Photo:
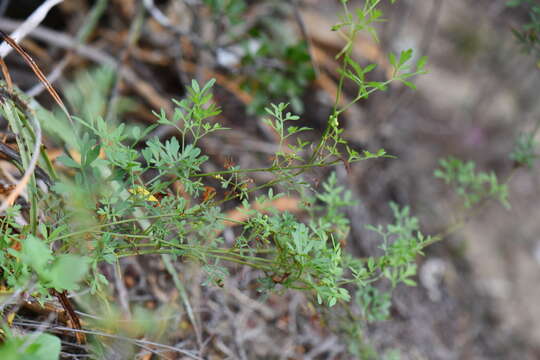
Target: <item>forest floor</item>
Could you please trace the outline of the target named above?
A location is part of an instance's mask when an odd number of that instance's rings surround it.
[[[377,149],[382,147],[397,159],[379,159],[336,169],[339,179],[353,194],[359,205],[347,210],[352,226],[346,249],[360,257],[377,252],[377,238],[363,226],[390,222],[389,201],[410,206],[426,235],[443,232],[463,209],[448,187],[432,176],[440,158],[451,156],[475,162],[479,170],[495,172],[502,180],[512,175],[509,185],[511,211],[492,201],[470,216],[461,228],[425,250],[425,256],[418,258],[419,273],[416,287],[399,286],[393,295],[390,319],[355,328],[343,322],[347,315],[332,309],[320,309],[304,294],[292,291],[263,297],[256,291],[252,269],[231,266],[231,275],[222,287],[202,286],[202,270],[190,263],[181,264],[182,279],[201,327],[202,340],[197,338],[185,315],[178,323],[177,332],[161,336],[162,343],[190,348],[204,348],[205,359],[352,359],[351,348],[366,358],[389,358],[398,352],[402,359],[517,359],[540,359],[540,241],[539,168],[515,170],[509,154],[519,133],[533,128],[540,119],[540,72],[532,59],[521,53],[510,28],[522,20],[500,0],[402,1],[384,7],[386,21],[380,25],[380,43],[361,36],[355,55],[360,63],[379,63],[377,77],[385,77],[387,52],[413,48],[420,54],[429,56],[429,73],[416,79],[417,91],[396,85],[354,106],[344,116],[345,137],[358,148]],[[275,147],[272,136],[260,125],[260,118],[245,112],[254,95],[240,89],[233,72],[221,71],[211,56],[183,43],[174,48],[175,37],[149,15],[139,42],[124,52],[138,7],[135,0],[113,0],[83,52],[74,52],[54,84],[60,89],[81,70],[121,60],[126,80],[119,85],[118,92],[134,100],[137,108],[127,112],[123,121],[150,125],[154,120],[151,112],[161,106],[171,111],[170,98],[179,98],[188,78],[217,78],[216,103],[224,109],[218,120],[233,130],[234,136],[211,136],[201,144],[218,168],[230,157],[242,167],[260,167],[261,157],[253,154],[271,152]],[[338,20],[339,2],[305,0],[297,9],[310,43],[313,60],[322,74],[301,97],[305,108],[301,122],[322,132],[332,105],[336,63],[332,60],[342,43],[329,29]],[[178,294],[158,255],[122,259],[123,291],[117,291],[118,300],[155,309],[178,303],[176,311],[184,312]],[[79,0],[62,3],[23,44],[47,74],[58,68],[68,48],[60,36],[48,35],[44,27],[73,39],[81,20],[89,14],[91,2]],[[11,55],[6,60],[15,83],[23,90],[30,90],[37,82],[18,57]],[[8,32],[33,11],[30,0],[26,9],[12,1],[0,22],[0,30]],[[182,2],[156,1],[157,7],[180,26],[192,20]],[[265,16],[266,4],[249,1],[249,23]],[[299,36],[300,28],[291,6],[289,16],[282,17],[283,26]],[[127,345],[121,338],[110,340],[119,360]],[[159,136],[174,136],[170,129],[159,128]],[[45,105],[51,102],[44,92],[36,98]],[[164,350],[158,356],[174,359],[175,355]],[[202,36],[209,21],[201,16]],[[299,212],[294,204],[284,204],[286,209]],[[224,237],[234,237],[234,229],[227,229]]]

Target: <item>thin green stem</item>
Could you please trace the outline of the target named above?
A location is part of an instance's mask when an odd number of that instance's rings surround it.
[[[145,216],[140,217],[136,218],[125,219],[107,223],[94,225],[82,230],[75,231],[68,234],[62,235],[53,240],[61,240],[72,237],[89,233],[94,232],[99,229],[107,227],[129,223],[137,222],[141,220],[146,220],[157,219],[161,218],[178,216],[179,217],[187,217],[187,214],[177,213],[167,213],[169,214],[164,214]]]
[[[470,218],[482,210],[489,202],[490,198],[485,198],[480,204],[474,207],[461,212],[462,216],[457,220],[447,226],[445,230],[438,234],[434,235],[431,239],[427,241],[422,244],[422,248],[425,248],[435,243],[443,240],[463,227],[469,218]],[[515,174],[517,169],[512,169],[512,170],[506,179],[503,183],[508,186],[508,185]]]
[[[120,258],[134,256],[147,255],[164,254],[168,254],[184,256],[193,257],[197,260],[197,257],[190,254],[183,254],[178,252],[180,251],[173,249],[158,249],[154,250],[149,250],[135,251],[123,253],[117,253],[115,257]],[[237,258],[220,255],[211,254],[212,257],[241,265],[244,265],[256,269],[264,271],[271,271],[273,267],[243,260]]]
[[[265,172],[272,172],[289,170],[306,169],[314,168],[319,167],[325,167],[337,164],[342,161],[340,160],[331,161],[331,162],[321,163],[312,163],[297,165],[293,165],[285,168],[277,166],[262,168],[239,169],[218,171],[206,173],[197,174],[193,174],[193,177],[213,177],[221,175],[236,174],[244,173]]]
[[[357,97],[337,111],[336,115],[339,115],[347,110],[353,105],[363,98],[367,98],[370,94],[380,89],[377,87],[375,87],[364,93],[359,94]],[[382,83],[381,82],[381,87],[385,86],[389,84],[396,79],[394,77]]]

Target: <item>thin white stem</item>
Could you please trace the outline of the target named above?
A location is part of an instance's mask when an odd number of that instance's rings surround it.
[[[14,31],[9,35],[13,40],[18,43],[29,33],[37,27],[44,19],[52,7],[53,7],[64,0],[47,0],[40,6]],[[0,57],[4,58],[13,50],[7,43],[3,43],[0,47]]]

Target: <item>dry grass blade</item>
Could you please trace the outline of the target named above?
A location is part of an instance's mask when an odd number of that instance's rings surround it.
[[[30,55],[7,34],[0,30],[0,35],[6,43],[7,43],[22,57],[39,79],[46,88],[49,93],[53,98],[58,105],[62,110],[72,124],[73,124],[72,118],[62,100],[59,95],[49,82],[46,77],[43,73]]]
[[[33,150],[33,153],[28,166],[23,176],[12,192],[5,198],[0,206],[0,212],[5,210],[14,203],[17,198],[23,191],[30,180],[30,178],[36,168],[40,153],[41,139],[41,128],[35,116],[31,116],[29,119],[34,127],[35,137],[35,142]]]
[[[38,27],[32,34],[35,38],[55,45],[67,49],[73,49],[76,53],[100,64],[117,69],[118,63],[115,58],[96,48],[89,46],[80,44],[74,39],[60,32],[55,31],[42,27]],[[123,76],[126,81],[133,86],[134,90],[150,104],[154,108],[164,108],[167,114],[172,114],[172,107],[169,101],[165,98],[147,82],[143,80],[133,71],[129,68],[124,68]],[[0,18],[0,29],[13,29],[18,27],[21,23],[5,18]]]
[[[7,85],[8,91],[11,92],[13,91],[13,83],[6,64],[5,63],[3,59],[4,58],[0,58],[0,64],[1,70]]]

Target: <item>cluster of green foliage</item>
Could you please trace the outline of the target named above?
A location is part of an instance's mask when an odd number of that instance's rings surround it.
[[[242,88],[255,95],[248,108],[251,113],[261,114],[269,99],[274,100],[286,99],[296,113],[301,113],[305,110],[301,97],[307,87],[315,77],[314,71],[305,41],[299,41],[289,45],[282,37],[275,40],[262,32],[258,31],[253,34],[254,38],[262,43],[256,51],[249,51],[242,59],[242,66],[248,68],[251,72],[242,83]]]
[[[272,105],[265,110],[268,116],[265,120],[280,135],[280,149],[266,169],[241,169],[234,167],[221,171],[203,172],[203,165],[208,161],[198,144],[202,137],[224,129],[211,119],[220,112],[211,100],[213,80],[202,86],[193,80],[184,99],[177,102],[172,119],[163,112],[156,113],[158,124],[175,126],[181,136],[164,141],[147,136],[155,127],[141,128],[102,119],[113,73],[105,68],[90,75],[82,75],[69,90],[68,98],[81,114],[72,126],[60,115],[39,108],[36,115],[51,138],[78,154],[78,159],[67,153],[56,160],[68,170],[57,175],[43,151],[41,164],[50,171],[55,185],[46,193],[32,179],[30,186],[30,225],[23,225],[16,221],[27,211],[19,206],[11,207],[2,220],[2,281],[12,288],[29,288],[42,302],[49,298],[49,289],[72,291],[83,286],[102,299],[106,299],[108,281],[99,269],[102,263],[116,264],[121,257],[155,254],[199,262],[208,273],[208,283],[222,284],[227,271],[222,262],[233,262],[260,270],[260,290],[293,289],[312,292],[318,301],[330,306],[351,300],[351,284],[361,291],[355,298],[361,303],[368,319],[380,318],[389,305],[381,305],[370,284],[387,277],[394,288],[398,283],[413,284],[410,278],[415,272],[414,258],[420,252],[424,238],[418,231],[416,219],[410,217],[407,209],[400,209],[393,205],[397,223],[386,228],[372,228],[383,237],[383,256],[362,260],[353,258],[344,252],[340,242],[347,236],[349,223],[342,209],[354,203],[333,174],[323,185],[323,192],[318,192],[302,179],[302,174],[311,168],[330,166],[344,161],[348,163],[386,156],[384,151],[358,153],[348,147],[341,135],[343,130],[339,125],[339,117],[349,106],[396,80],[412,86],[406,79],[424,72],[425,59],[421,59],[414,68],[410,66],[411,51],[389,56],[395,75],[385,82],[367,81],[368,73],[376,67],[372,64],[363,68],[351,58],[352,46],[359,30],[373,31],[372,24],[380,18],[379,1],[369,1],[353,15],[344,0],[344,17],[333,30],[342,32],[348,43],[338,57],[344,61],[340,77],[340,91],[346,79],[358,85],[358,93],[351,103],[340,108],[338,98],[321,141],[312,144],[299,136],[309,128],[290,125],[299,117],[286,112],[286,104]],[[35,141],[28,116],[35,116],[18,108],[18,103],[7,98],[2,107],[2,114],[17,132],[24,165],[28,164]],[[265,204],[283,195],[274,193],[275,184],[289,184],[290,191],[300,194],[310,217],[307,223],[289,213],[279,213],[269,207],[266,211],[252,209],[250,200]],[[243,230],[232,247],[225,246],[221,233],[226,219],[221,204],[241,200],[249,219],[240,224]],[[203,198],[207,179],[219,180],[224,196]],[[274,174],[275,179],[265,184],[251,185],[249,172],[266,171]],[[171,191],[172,182],[180,182],[187,197]],[[299,51],[289,47],[286,56],[305,58]],[[84,85],[92,78],[101,79],[99,87]],[[294,139],[288,150],[283,149],[285,141]],[[202,199],[194,204],[189,199]],[[307,158],[301,153],[312,153]]]
[[[518,42],[522,47],[524,51],[537,59],[537,65],[540,69],[540,6],[533,0],[511,0],[506,3],[508,7],[525,9],[529,18],[529,22],[521,26],[521,29],[511,29]],[[539,123],[537,119],[537,124],[532,131],[519,134],[515,142],[515,145],[509,157],[514,161],[517,166],[525,166],[528,168],[532,168],[534,161],[537,157],[535,151],[536,145],[535,137],[538,131]]]
[[[518,136],[515,144],[514,148],[510,154],[510,158],[515,161],[516,165],[522,166],[526,166],[528,168],[532,168],[534,161],[537,157],[535,150],[537,143],[534,138],[537,131],[534,131],[530,133],[523,133]]]
[[[505,4],[510,7],[519,7],[524,8],[527,12],[530,21],[523,25],[522,25],[520,29],[512,29],[512,31],[525,52],[531,54],[538,59],[538,66],[540,66],[540,6],[536,0],[510,0]]]
[[[265,108],[271,102],[287,101],[296,113],[302,113],[304,109],[303,102],[301,98],[305,90],[315,77],[306,39],[300,39],[287,27],[282,26],[281,20],[293,11],[291,2],[283,1],[267,2],[269,16],[262,16],[251,24],[247,24],[246,17],[247,7],[244,0],[206,0],[205,2],[218,22],[223,33],[223,43],[229,46],[235,45],[236,52],[240,52],[239,71],[242,76],[241,88],[254,97],[248,106],[249,114],[265,115]],[[243,29],[240,34],[237,29]]]
[[[395,220],[393,224],[368,227],[381,237],[380,254],[363,259],[352,257],[342,246],[349,232],[349,222],[343,209],[354,204],[350,193],[338,183],[335,174],[330,175],[319,190],[306,181],[302,174],[311,169],[389,156],[384,150],[355,152],[343,138],[340,117],[350,106],[397,81],[414,88],[409,78],[425,73],[425,57],[412,65],[412,50],[388,55],[394,70],[391,79],[374,81],[369,78],[376,65],[361,66],[352,58],[352,49],[359,32],[364,31],[376,37],[374,25],[382,19],[379,0],[368,0],[353,13],[343,0],[343,14],[340,21],[332,30],[338,31],[347,42],[337,57],[341,62],[338,93],[324,133],[318,142],[312,143],[301,137],[309,128],[292,125],[300,117],[287,112],[287,103],[263,105],[266,123],[279,135],[279,148],[268,168],[242,169],[234,166],[221,171],[204,172],[204,165],[210,159],[200,148],[200,139],[213,133],[226,130],[212,119],[221,111],[212,101],[213,80],[203,85],[193,80],[184,99],[175,102],[174,114],[170,118],[163,110],[156,114],[158,124],[143,129],[116,121],[103,119],[114,73],[108,68],[78,77],[66,94],[79,113],[73,126],[59,113],[52,113],[34,104],[37,113],[25,111],[14,99],[4,99],[1,111],[16,134],[24,168],[28,164],[37,139],[31,125],[34,115],[42,123],[48,135],[71,152],[58,157],[57,163],[65,168],[58,175],[43,151],[40,165],[49,171],[55,185],[45,192],[34,177],[29,184],[29,207],[13,206],[7,210],[0,224],[0,280],[10,288],[28,290],[41,301],[49,300],[51,288],[60,292],[87,288],[93,296],[108,305],[108,281],[101,271],[101,264],[118,264],[120,258],[160,253],[174,278],[173,261],[192,261],[201,265],[207,276],[205,283],[221,286],[228,275],[226,263],[233,263],[259,270],[259,289],[264,292],[290,289],[309,293],[321,304],[332,306],[354,300],[360,307],[363,321],[387,319],[391,302],[391,290],[400,284],[415,286],[416,258],[434,239],[420,233],[418,220],[410,214],[409,208],[390,204]],[[255,69],[258,83],[245,85],[268,90],[256,107],[269,103],[274,94],[287,95],[294,105],[311,76],[305,44],[278,47],[269,39],[247,63],[274,54],[291,66],[282,73]],[[436,175],[449,183],[455,183],[467,206],[472,206],[489,195],[506,204],[506,188],[491,174],[474,172],[474,164],[448,158]],[[241,203],[249,219],[240,222],[241,232],[232,246],[226,244],[222,234],[227,218],[222,205],[232,201]],[[299,195],[308,217],[304,220],[288,212],[279,212],[267,205],[280,196]],[[8,337],[0,352],[30,342],[26,349],[37,352],[57,344],[40,338]],[[227,13],[231,23],[239,23],[243,1],[208,1],[213,11]],[[163,141],[148,136],[157,125],[168,125],[177,128],[179,136]],[[356,95],[349,104],[339,105],[346,81],[358,86]],[[269,172],[275,177],[269,182],[254,185],[248,174],[254,172]],[[209,196],[204,191],[211,181],[220,183],[219,195]],[[277,185],[287,185],[288,193],[276,193]],[[390,290],[382,293],[378,285],[384,280]],[[173,183],[181,183],[182,192],[171,190]],[[28,226],[18,221],[23,215],[30,219]],[[269,86],[281,76],[286,83]],[[92,79],[99,80],[99,86],[87,86]],[[290,79],[290,71],[301,78]]]
[[[506,184],[500,184],[494,172],[475,172],[475,163],[471,161],[464,162],[454,157],[449,157],[440,161],[441,169],[435,170],[434,175],[436,178],[440,178],[444,180],[446,184],[451,184],[455,186],[457,194],[463,198],[465,207],[469,208],[488,198],[497,198],[505,207],[510,208],[508,200],[508,190]]]
[[[243,0],[203,0],[203,3],[209,8],[216,19],[217,19],[225,25],[234,26],[242,24],[244,22],[242,17],[247,9],[246,2]]]
[[[5,340],[0,348],[0,358],[7,360],[55,360],[59,359],[61,352],[61,342],[58,337],[45,333],[38,333],[26,335],[22,335],[15,336],[9,330]]]

